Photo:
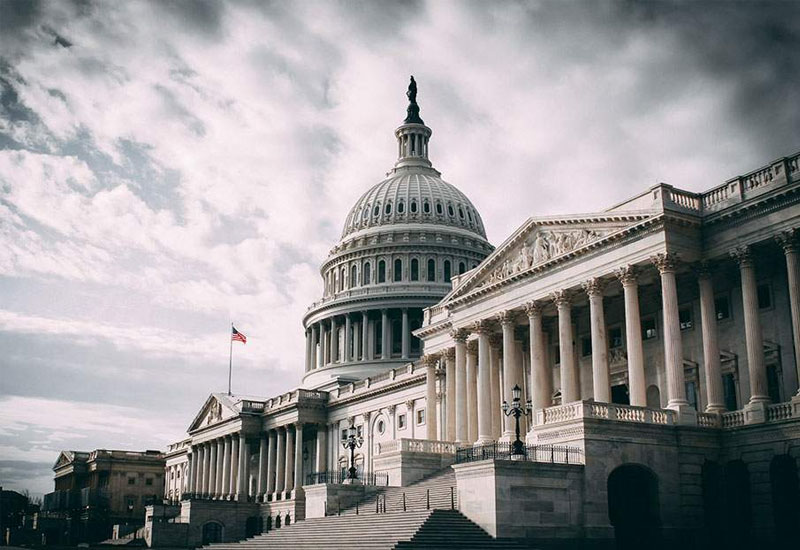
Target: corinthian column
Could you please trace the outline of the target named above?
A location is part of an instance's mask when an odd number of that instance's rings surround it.
[[[573,331],[571,316],[571,305],[572,293],[568,290],[561,289],[553,293],[552,298],[557,307],[558,313],[560,368],[562,404],[569,403],[580,399],[580,390],[575,356],[574,352]]]
[[[701,321],[705,376],[707,395],[706,412],[724,412],[726,408],[724,402],[719,348],[717,334],[717,323],[713,292],[711,272],[709,265],[704,262],[696,269],[700,294]]]
[[[426,439],[431,440],[437,440],[436,406],[436,365],[438,358],[433,355],[426,355],[421,359],[426,368]]]
[[[608,351],[604,313],[603,298],[604,282],[597,278],[593,278],[583,284],[584,289],[589,297],[591,334],[593,386],[593,394],[595,401],[611,403],[610,378],[608,360]]]
[[[491,334],[489,338],[490,350],[491,403],[492,437],[495,440],[499,440],[502,435],[502,418],[501,399],[502,390],[500,381],[501,355],[502,336],[498,334]]]
[[[329,362],[333,364],[338,362],[339,356],[339,338],[338,325],[336,317],[332,315],[331,320],[330,343],[330,358]]]
[[[542,329],[542,322],[543,306],[533,301],[526,304],[525,310],[529,320],[529,339],[532,387],[530,393],[534,411],[545,408],[550,406],[552,393],[551,382],[552,377],[545,359],[544,341]]]
[[[222,477],[222,489],[221,493],[224,498],[228,499],[230,495],[230,464],[231,444],[231,440],[230,436],[225,436],[223,439],[223,454]]]
[[[445,362],[446,402],[446,412],[445,417],[446,433],[445,437],[447,441],[456,441],[456,373],[455,348],[448,348],[444,354]]]
[[[235,499],[238,485],[237,483],[238,467],[239,445],[238,443],[239,439],[239,435],[231,435],[231,451],[230,470],[229,479],[230,477],[229,491],[230,499]]]
[[[217,454],[215,478],[215,494],[216,498],[221,499],[224,491],[223,488],[223,468],[224,464],[223,457],[224,443],[222,439],[218,438],[216,441],[216,450]]]
[[[388,309],[381,309],[381,332],[382,336],[381,357],[383,359],[389,359],[391,356],[391,350],[389,340],[391,332],[388,327],[389,323],[388,313]]]
[[[668,400],[667,408],[681,412],[690,408],[685,391],[685,381],[683,365],[682,339],[680,331],[676,278],[676,257],[672,254],[658,254],[650,259],[660,271],[663,307],[663,313],[664,353],[667,378]]]
[[[320,358],[320,353],[318,348],[319,342],[319,333],[318,324],[314,323],[311,327],[311,347],[310,368],[311,370],[316,369],[321,365]]]
[[[477,388],[477,444],[486,444],[493,441],[492,424],[491,364],[490,355],[490,327],[487,321],[480,321],[474,324],[473,331],[478,335]]]
[[[285,465],[285,474],[284,487],[286,498],[290,498],[291,493],[294,488],[294,448],[295,442],[294,433],[288,425],[286,429]]]
[[[268,433],[268,450],[267,473],[267,480],[266,492],[264,500],[267,500],[267,495],[273,494],[275,490],[275,482],[277,462],[276,458],[277,432],[276,430],[270,430]]]
[[[286,446],[287,428],[281,427],[276,430],[277,437],[276,444],[276,463],[275,497],[276,498],[284,492],[285,484],[286,458]]]
[[[637,276],[638,274],[636,266],[630,265],[617,269],[615,274],[622,284],[624,293],[628,371],[629,393],[630,405],[646,407],[646,388],[643,353]]]
[[[467,384],[468,439],[468,443],[473,444],[478,440],[478,405],[477,391],[478,343],[474,340],[467,341],[467,356],[466,360]]]
[[[237,488],[236,501],[246,501],[248,496],[248,478],[249,447],[246,441],[246,438],[242,432],[239,437],[239,446],[237,484]]]
[[[343,351],[343,362],[347,363],[351,361],[352,349],[352,323],[350,313],[346,314],[345,315],[344,348]]]
[[[319,323],[320,331],[320,349],[319,353],[320,359],[319,363],[322,368],[328,364],[327,330],[325,325],[322,321]]]
[[[257,479],[256,499],[265,502],[266,500],[267,470],[268,466],[267,462],[268,458],[267,436],[266,433],[262,433],[259,438],[258,472]]]
[[[361,329],[362,333],[361,340],[361,361],[366,361],[371,357],[368,350],[369,342],[369,320],[367,311],[361,311],[362,316]]]
[[[294,470],[293,474],[295,495],[297,491],[302,489],[303,481],[302,477],[303,473],[303,423],[299,422],[296,425],[294,461]]]
[[[306,337],[306,345],[305,368],[305,372],[309,372],[312,367],[312,335],[310,329],[306,329],[305,335]]]
[[[208,489],[209,497],[214,499],[217,495],[216,491],[217,471],[217,445],[216,441],[210,441],[208,444],[210,448],[209,482]]]
[[[785,255],[787,270],[787,278],[789,293],[790,308],[792,321],[792,332],[793,336],[795,365],[797,372],[797,380],[800,385],[800,262],[798,258],[797,230],[794,229],[781,232],[776,238],[777,242],[782,246]],[[797,397],[800,397],[800,390],[798,388]]]
[[[456,388],[456,410],[455,414],[456,430],[456,441],[460,444],[466,444],[468,440],[467,397],[466,347],[467,332],[461,329],[451,331],[451,336],[454,340],[455,352]]]
[[[410,354],[410,334],[408,310],[407,308],[402,308],[402,324],[401,353],[401,359],[408,359]]]
[[[750,248],[743,245],[730,253],[739,264],[740,269],[744,315],[748,370],[750,381],[750,395],[749,404],[766,403],[770,401],[767,390],[766,370],[764,361],[763,342],[759,312],[754,262]]]
[[[498,314],[497,318],[501,325],[503,337],[503,400],[509,403],[512,401],[512,390],[515,385],[522,388],[521,369],[516,360],[515,341],[515,321],[513,312],[507,310]],[[505,419],[505,425],[502,437],[503,440],[509,440],[514,436],[515,426],[514,418],[508,415]]]

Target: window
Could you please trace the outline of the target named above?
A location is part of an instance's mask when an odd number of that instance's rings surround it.
[[[466,266],[464,262],[459,262],[459,268],[458,266],[459,274],[460,275],[464,274],[466,270]]]
[[[757,285],[757,293],[758,303],[759,309],[767,309],[771,307],[772,303],[771,290],[768,284]]]
[[[430,204],[428,201],[424,201],[423,204],[423,211],[425,214],[429,214],[431,211]]]
[[[127,481],[128,485],[135,485],[136,481],[136,478],[134,477],[128,477]]]
[[[470,211],[468,208],[467,213],[467,214],[469,222],[471,222],[473,221],[471,209]]]
[[[357,286],[357,270],[355,265],[354,264],[351,268],[350,287],[353,288]]]
[[[357,433],[357,437],[363,437],[363,425],[358,425],[356,428]]]
[[[462,219],[466,218],[465,217],[464,211],[462,207],[459,206],[458,210],[459,216]]]
[[[424,409],[418,409],[416,412],[416,421],[417,425],[420,425],[425,424],[426,419],[425,418],[425,414],[426,410]]]
[[[429,259],[427,263],[427,281],[432,282],[436,281],[436,276],[435,259]]]
[[[697,399],[697,385],[695,381],[691,380],[685,382],[686,397],[690,405],[696,410],[698,410]]]
[[[623,344],[622,333],[621,327],[614,327],[609,329],[609,345],[610,349],[620,348]]]
[[[450,282],[451,280],[451,264],[449,260],[445,260],[444,263],[444,281],[446,282]]]
[[[369,216],[369,206],[366,206],[363,211],[363,216],[364,220],[367,220]]]
[[[370,284],[371,272],[371,270],[370,263],[368,262],[364,264],[363,283],[365,285]]]
[[[442,215],[443,213],[443,207],[441,203],[437,202],[436,205],[436,211],[438,215]]]
[[[679,308],[679,321],[681,330],[687,330],[693,328],[692,311],[690,307]]]
[[[153,478],[149,478],[149,477],[145,479],[145,482],[147,486],[152,486],[154,481]]]
[[[656,321],[654,317],[650,317],[642,319],[642,338],[645,340],[653,339],[657,337]]]
[[[125,500],[126,500],[126,507],[128,511],[132,511],[134,508],[136,504],[136,497],[134,496],[127,496]]]
[[[394,263],[393,278],[394,282],[398,282],[402,280],[402,259],[395,259]]]
[[[738,410],[737,401],[736,382],[733,373],[728,373],[723,375],[723,389],[725,405],[728,410],[731,411]]]
[[[592,355],[591,337],[583,337],[581,340],[582,352],[582,356],[585,357]]]
[[[341,430],[340,439],[342,441],[346,441],[348,436],[348,431],[347,429],[343,429]]]
[[[405,209],[404,204],[402,201],[399,201],[397,207],[397,211],[399,214],[403,214]]]
[[[387,202],[384,210],[385,214],[387,215],[391,214],[392,208],[392,207],[390,202]]]
[[[384,283],[386,280],[386,267],[385,262],[384,260],[380,260],[378,266],[378,278],[377,282],[380,283]]]
[[[455,214],[453,206],[449,204],[447,208],[448,210],[448,215],[452,218]]]
[[[417,211],[417,202],[415,201],[411,201],[410,206],[410,212],[412,213],[416,213]]]
[[[377,430],[379,434],[384,434],[385,432],[385,423],[382,419],[377,422]]]
[[[404,429],[406,426],[406,415],[404,414],[400,414],[397,419],[397,423],[398,429]]]
[[[730,304],[729,300],[727,296],[720,296],[715,298],[715,307],[716,317],[718,321],[724,320],[730,318]]]
[[[373,211],[373,215],[377,217],[380,213],[380,205],[378,204],[377,203],[374,207]]]
[[[341,291],[345,290],[346,280],[347,279],[346,274],[347,272],[345,267],[342,267],[341,271],[340,282],[340,291]]]
[[[410,281],[419,281],[419,260],[415,258],[411,260],[411,264]]]

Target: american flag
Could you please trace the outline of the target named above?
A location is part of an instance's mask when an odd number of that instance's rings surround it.
[[[238,331],[232,325],[232,333],[231,340],[234,341],[239,341],[246,345],[247,337],[242,333]]]

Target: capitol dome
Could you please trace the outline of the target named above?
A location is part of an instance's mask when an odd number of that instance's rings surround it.
[[[306,332],[306,358],[304,386],[316,388],[332,388],[339,384],[377,375],[419,358],[422,352],[421,343],[412,332],[422,326],[423,309],[438,303],[452,288],[452,279],[476,267],[494,249],[487,240],[482,220],[475,206],[459,189],[443,180],[429,159],[429,143],[432,133],[419,116],[419,107],[416,102],[416,84],[412,78],[408,93],[409,103],[406,120],[396,131],[398,160],[385,179],[365,192],[348,213],[340,239],[320,268],[323,281],[323,297],[310,306],[303,321]]]

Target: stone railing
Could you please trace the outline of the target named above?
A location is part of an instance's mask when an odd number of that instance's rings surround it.
[[[413,439],[402,438],[396,440],[378,443],[376,454],[379,455],[400,451],[442,454],[455,454],[457,447],[455,442],[433,440]]]
[[[698,426],[702,427],[706,427],[713,428],[720,427],[721,422],[719,414],[713,413],[704,413],[700,412],[697,415]]]
[[[766,416],[767,422],[785,420],[793,417],[793,405],[790,401],[785,403],[779,403],[767,406],[766,411]]]
[[[668,194],[668,199],[675,205],[690,210],[700,213],[702,204],[701,196],[698,194],[673,188],[670,188]]]
[[[720,423],[721,427],[725,428],[743,426],[745,425],[745,414],[743,410],[739,410],[735,411],[732,411],[721,414]]]
[[[581,418],[595,418],[627,422],[649,424],[670,425],[675,423],[673,411],[664,409],[654,409],[624,405],[589,401],[579,401],[564,405],[551,407],[537,411],[537,424],[542,425],[561,423]]]
[[[330,392],[330,397],[332,401],[360,394],[398,382],[420,379],[424,379],[424,369],[420,369],[413,362],[408,364],[388,371],[366,379],[344,385]]]

